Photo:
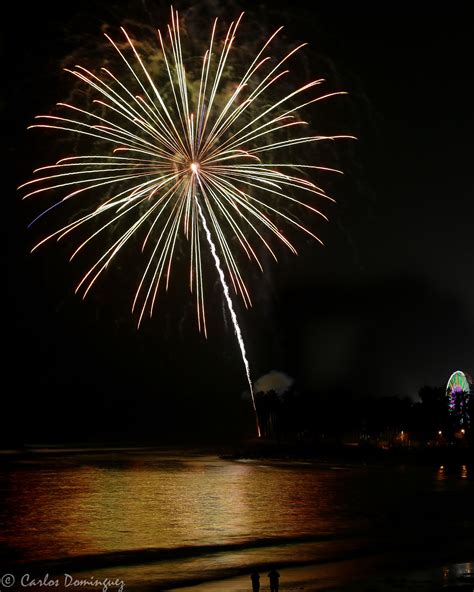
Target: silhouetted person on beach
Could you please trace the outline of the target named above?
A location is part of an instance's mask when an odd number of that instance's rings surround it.
[[[257,570],[253,570],[250,577],[252,582],[252,591],[255,592],[259,592],[260,588],[260,576]]]
[[[280,575],[273,567],[268,574],[268,575],[270,583],[270,591],[273,592],[278,592],[279,588],[279,581]]]

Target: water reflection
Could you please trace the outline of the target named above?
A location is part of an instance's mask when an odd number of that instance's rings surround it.
[[[373,550],[383,546],[411,544],[425,550],[429,538],[443,535],[450,540],[460,541],[473,491],[472,470],[466,465],[455,469],[442,465],[434,469],[421,467],[387,468],[377,467],[340,470],[307,464],[289,464],[224,461],[212,456],[135,453],[95,456],[68,456],[13,463],[0,474],[0,540],[22,560],[43,560],[90,555],[95,573],[124,579],[128,585],[169,580],[171,573],[192,578],[211,571],[219,573],[269,561],[285,562],[306,561],[329,562],[338,557],[350,557],[369,546]],[[157,549],[173,550],[170,555],[157,554]],[[459,507],[467,508],[463,514],[458,511]]]
[[[464,464],[460,466],[456,465],[451,467],[443,465],[440,465],[436,473],[436,477],[437,481],[445,481],[448,479],[457,478],[466,479],[470,478],[470,473],[468,465]]]
[[[226,462],[213,458],[201,458],[178,462],[173,458],[154,461],[143,459],[121,462],[67,464],[51,467],[39,465],[17,467],[7,474],[6,497],[0,509],[0,521],[3,538],[21,552],[24,558],[52,558],[76,554],[107,552],[123,549],[169,548],[185,545],[220,544],[262,537],[302,535],[332,530],[342,521],[332,514],[341,507],[341,500],[337,499],[343,487],[334,474],[308,469],[293,471],[270,466],[262,467],[246,463]]]
[[[467,562],[463,563],[460,563],[449,565],[443,567],[443,583],[447,584],[447,583],[455,581],[474,581],[474,562]]]

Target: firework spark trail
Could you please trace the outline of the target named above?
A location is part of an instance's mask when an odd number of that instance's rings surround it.
[[[288,61],[306,45],[302,43],[281,57],[267,55],[281,28],[274,32],[247,66],[235,63],[234,43],[243,14],[230,24],[222,40],[218,40],[217,19],[213,23],[210,40],[199,67],[183,58],[179,14],[172,9],[166,36],[158,30],[159,47],[157,51],[135,39],[122,27],[123,42],[117,42],[105,35],[116,52],[116,62],[95,72],[78,65],[66,70],[82,85],[85,107],[59,102],[59,115],[40,115],[31,127],[66,132],[84,141],[85,153],[68,156],[34,170],[34,178],[19,187],[27,190],[24,199],[51,193],[59,196],[33,222],[41,221],[44,215],[64,203],[76,210],[73,219],[35,244],[34,250],[51,239],[60,240],[90,227],[73,252],[71,258],[97,243],[101,251],[75,288],[85,296],[121,252],[136,247],[133,240],[142,237],[141,251],[145,259],[132,306],[140,325],[146,314],[152,315],[160,290],[168,288],[175,259],[179,258],[178,245],[183,238],[189,249],[189,287],[195,298],[198,328],[207,336],[201,242],[203,227],[217,267],[246,368],[255,412],[256,406],[243,341],[230,296],[230,289],[250,308],[251,298],[237,252],[263,270],[258,246],[277,260],[276,242],[282,244],[296,255],[297,251],[284,227],[293,227],[322,242],[287,206],[291,204],[327,220],[313,199],[334,200],[306,174],[318,171],[342,172],[327,166],[300,163],[298,158],[287,160],[280,150],[351,137],[347,135],[313,135],[299,114],[305,107],[346,92],[340,91],[307,96],[325,81],[318,78],[292,90],[280,82],[289,74]],[[100,240],[107,237],[105,248]]]
[[[230,295],[229,291],[217,252],[203,212],[198,199],[195,195],[195,200],[204,231],[217,269],[224,294],[234,327],[235,334],[237,338],[241,352],[242,357],[245,368],[251,395],[253,407],[256,417],[258,437],[261,437],[261,433],[252,384],[249,365],[246,354],[245,346],[237,318]]]
[[[266,53],[281,27],[265,42],[243,74],[234,78],[235,89],[228,92],[228,61],[242,15],[228,27],[222,47],[217,46],[215,19],[209,44],[200,69],[187,71],[183,57],[178,13],[172,9],[168,37],[171,50],[158,30],[160,53],[165,65],[161,78],[147,68],[147,61],[140,54],[132,37],[122,27],[125,43],[121,45],[105,35],[117,53],[122,70],[119,76],[103,67],[98,75],[79,65],[66,70],[86,86],[95,97],[85,109],[66,103],[57,103],[68,115],[41,115],[34,127],[71,133],[93,140],[103,153],[70,156],[35,171],[43,173],[20,187],[29,189],[24,198],[49,192],[63,192],[62,198],[36,217],[34,223],[58,206],[92,192],[98,195],[98,203],[73,221],[45,237],[33,249],[54,238],[59,240],[94,220],[99,226],[80,243],[72,258],[93,241],[108,232],[115,233],[115,239],[83,276],[77,287],[85,296],[119,253],[138,233],[146,234],[141,251],[149,253],[133,302],[132,311],[138,311],[140,325],[147,311],[152,315],[160,286],[168,288],[177,244],[182,233],[190,246],[189,287],[195,295],[198,327],[207,335],[198,215],[192,204],[193,174],[191,163],[199,165],[199,179],[213,231],[230,284],[247,307],[251,306],[251,298],[231,242],[264,271],[255,243],[260,244],[277,260],[277,254],[267,236],[272,234],[296,255],[297,251],[279,222],[296,227],[320,242],[319,238],[281,206],[290,202],[327,219],[313,204],[296,196],[296,192],[333,201],[322,189],[301,173],[314,170],[341,172],[329,167],[270,158],[269,153],[302,144],[352,137],[344,136],[300,135],[307,123],[299,118],[298,111],[308,105],[344,93],[339,91],[304,99],[299,97],[324,82],[318,79],[278,96],[278,100],[260,101],[288,72],[287,61],[305,45],[293,49],[276,62]],[[190,90],[192,81],[199,82],[197,97]],[[278,135],[292,131],[291,137]]]

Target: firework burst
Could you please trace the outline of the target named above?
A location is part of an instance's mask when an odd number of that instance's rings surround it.
[[[247,308],[252,302],[238,260],[237,250],[264,270],[258,254],[260,244],[276,259],[272,236],[296,254],[296,249],[280,226],[294,226],[319,241],[318,237],[286,210],[291,203],[326,218],[312,203],[319,197],[331,199],[305,175],[315,169],[336,171],[331,168],[285,160],[283,151],[300,145],[350,136],[304,135],[306,124],[297,113],[308,105],[344,92],[307,96],[324,81],[316,79],[290,92],[282,92],[287,61],[305,45],[303,43],[277,61],[267,54],[280,28],[266,41],[239,77],[231,56],[241,16],[229,26],[223,40],[218,42],[216,18],[199,68],[186,68],[178,13],[172,10],[166,40],[158,30],[158,46],[152,55],[138,51],[140,44],[122,27],[123,40],[119,43],[106,35],[121,63],[117,71],[103,67],[98,74],[79,65],[67,70],[86,89],[89,102],[85,107],[70,103],[59,103],[60,115],[40,115],[34,127],[70,132],[75,138],[92,140],[93,149],[84,154],[69,156],[35,171],[35,178],[20,187],[27,190],[25,198],[58,191],[60,198],[34,221],[57,206],[75,200],[77,217],[41,240],[33,249],[54,238],[60,240],[84,227],[90,231],[81,238],[70,259],[105,235],[108,244],[82,278],[75,291],[82,291],[84,297],[129,242],[141,235],[144,266],[131,308],[138,311],[138,326],[147,312],[151,315],[162,283],[168,289],[173,264],[182,238],[189,246],[189,287],[195,293],[198,326],[207,336],[203,273],[203,244],[209,250],[219,276],[244,363],[255,412],[256,406],[245,348],[226,277]],[[261,434],[257,414],[257,432]]]
[[[150,56],[140,55],[137,42],[122,27],[123,41],[119,43],[106,35],[122,65],[117,72],[103,67],[98,74],[78,65],[68,70],[94,97],[85,108],[69,103],[59,103],[60,115],[40,115],[32,127],[52,129],[91,139],[95,145],[90,153],[65,157],[54,164],[35,170],[35,178],[20,187],[27,190],[25,198],[56,191],[60,199],[37,218],[64,202],[76,200],[79,216],[41,240],[33,250],[53,238],[60,239],[95,221],[91,231],[80,239],[71,259],[103,235],[110,243],[83,276],[76,289],[85,295],[131,239],[141,235],[144,264],[132,307],[141,323],[146,313],[152,314],[160,286],[168,287],[178,243],[184,238],[189,246],[189,287],[195,293],[198,327],[206,333],[203,272],[203,216],[208,222],[232,287],[241,296],[246,307],[252,303],[236,251],[240,251],[263,270],[259,255],[258,242],[277,260],[275,249],[269,237],[273,235],[295,254],[297,250],[280,227],[291,225],[320,240],[281,205],[290,202],[326,218],[312,203],[314,197],[330,198],[305,175],[311,169],[335,170],[319,166],[284,161],[284,150],[298,145],[349,136],[304,135],[306,123],[296,115],[303,107],[343,92],[308,97],[308,93],[318,87],[324,80],[314,80],[291,92],[277,95],[282,80],[288,73],[286,62],[304,46],[298,46],[281,59],[275,60],[268,54],[279,28],[263,45],[241,76],[235,77],[235,66],[228,68],[241,16],[228,27],[223,40],[218,40],[216,19],[200,66],[186,69],[178,13],[172,10],[166,40],[159,30],[156,52],[162,70],[158,78],[151,73]],[[84,214],[84,194],[92,195],[95,202]],[[203,208],[200,216],[198,197]]]

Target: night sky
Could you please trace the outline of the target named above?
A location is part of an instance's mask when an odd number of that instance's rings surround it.
[[[249,312],[237,306],[254,379],[274,369],[290,374],[300,392],[319,393],[412,397],[424,384],[443,386],[455,368],[474,373],[474,209],[472,173],[472,30],[466,1],[415,9],[410,2],[387,3],[375,9],[369,3],[313,2],[310,8],[295,9],[296,3],[224,3],[208,1],[199,3],[201,15],[235,17],[242,8],[254,11],[270,32],[282,24],[290,42],[308,41],[312,76],[325,75],[329,88],[347,90],[350,96],[328,115],[332,132],[354,134],[359,141],[338,144],[328,158],[345,170],[345,177],[326,176],[321,182],[338,203],[324,206],[330,222],[313,226],[325,242],[325,248],[298,236],[299,257],[280,251],[280,264],[270,264],[263,278],[255,267],[249,274],[254,306]],[[167,3],[60,3],[45,1],[27,9],[17,2],[11,17],[3,20],[5,53],[3,117],[5,233],[9,241],[3,255],[7,273],[5,385],[1,416],[8,418],[3,440],[18,442],[133,440],[142,438],[158,442],[206,434],[210,438],[237,435],[253,429],[249,403],[241,400],[246,387],[245,374],[217,277],[208,269],[209,339],[197,333],[193,299],[176,276],[169,294],[162,298],[153,318],[138,331],[129,310],[140,261],[124,261],[107,275],[84,303],[73,290],[88,261],[68,264],[68,250],[54,243],[31,255],[28,251],[40,235],[26,226],[41,208],[36,202],[22,203],[16,187],[30,178],[32,168],[48,163],[49,139],[37,131],[25,131],[35,114],[48,112],[56,102],[67,98],[70,80],[61,70],[63,58],[100,35],[103,21],[116,27],[124,19],[157,18],[151,25],[162,26],[169,21]],[[191,3],[175,2],[179,10]]]

